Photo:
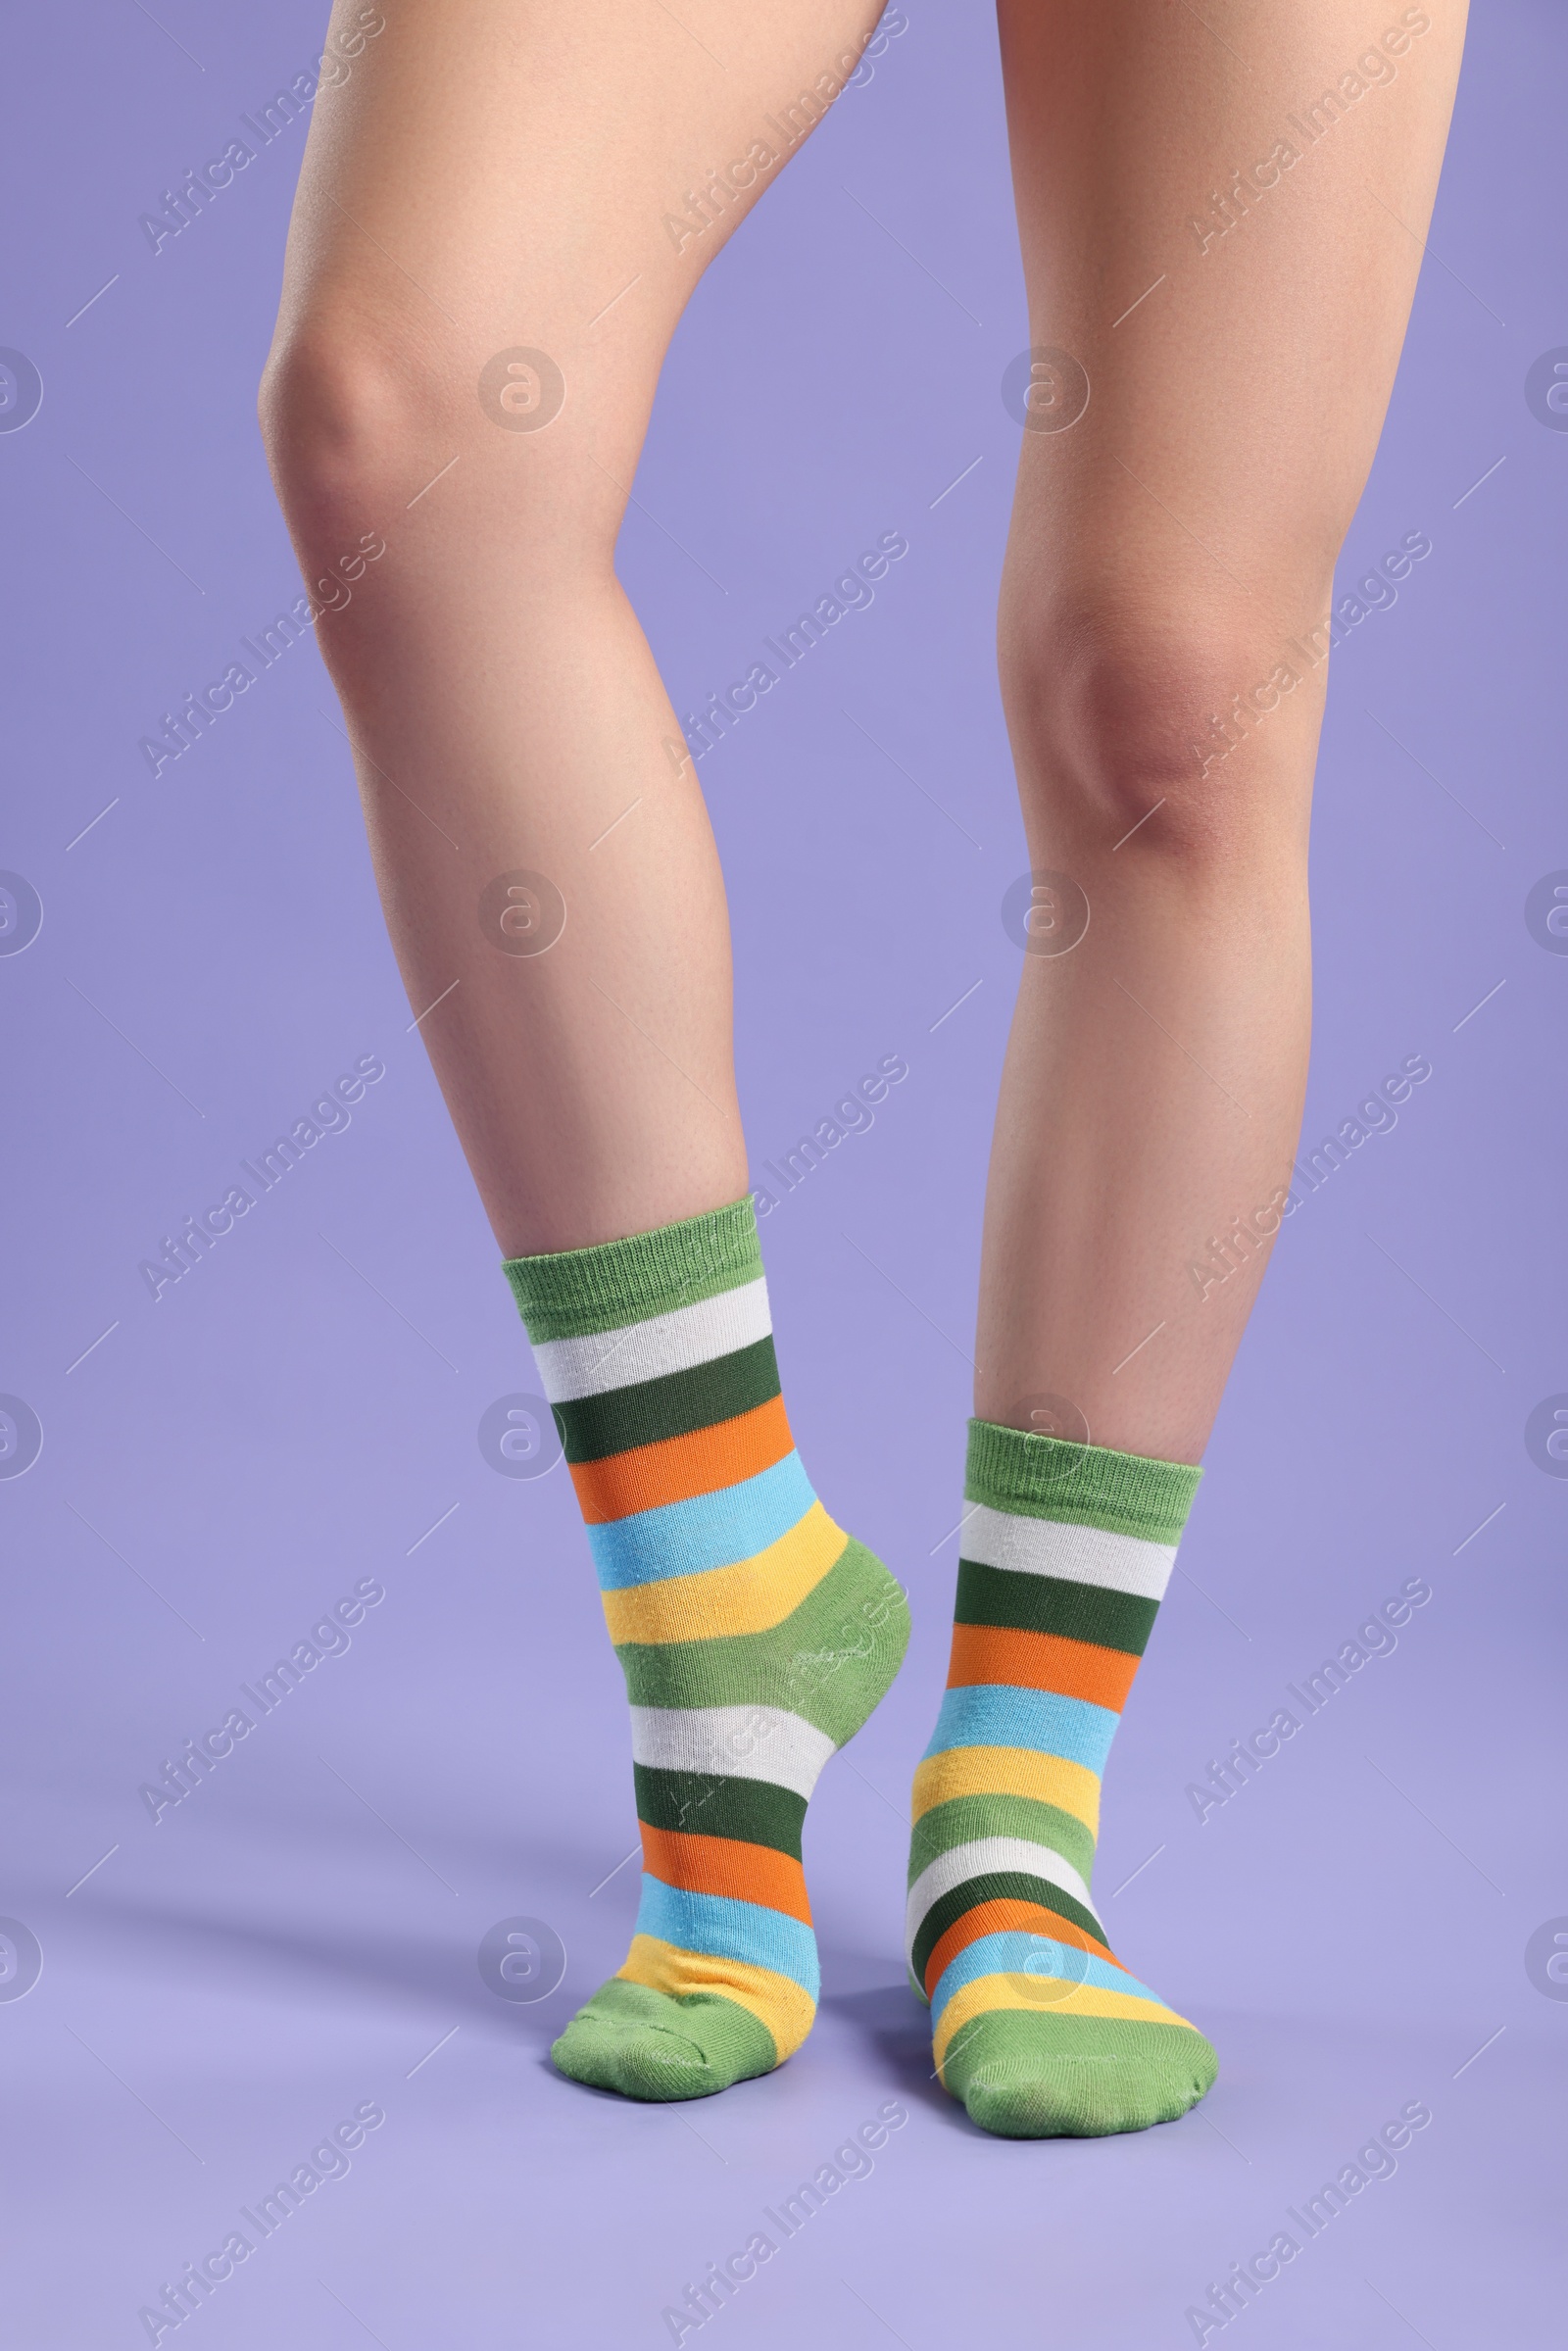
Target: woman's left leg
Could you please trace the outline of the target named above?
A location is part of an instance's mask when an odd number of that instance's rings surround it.
[[[1213,2052],[1113,1957],[1090,1889],[1102,1768],[1172,1563],[1212,1418],[1284,1204],[1298,1131],[1308,1032],[1307,815],[1324,687],[1333,567],[1372,460],[1404,330],[1444,146],[1463,32],[1462,1],[1207,0],[1199,12],[1158,0],[1001,0],[1003,53],[1036,371],[1003,590],[1001,674],[1038,894],[999,1107],[987,1203],[975,1406],[952,1663],[939,1728],[916,1778],[909,1963],[931,2002],[943,2080],[988,2129],[1022,2136],[1123,2131],[1179,2115],[1213,2079]]]

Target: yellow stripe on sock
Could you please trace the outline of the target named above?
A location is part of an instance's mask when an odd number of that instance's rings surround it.
[[[962,2027],[984,2013],[1005,2010],[1038,2014],[1043,2017],[1092,2018],[1184,2026],[1188,2022],[1159,2002],[1119,1991],[1016,1973],[984,1977],[962,1987],[946,2006],[934,2035],[934,2053],[940,2071],[950,2043]],[[1048,1999],[1047,1991],[1060,1994]]]
[[[618,1977],[673,1996],[707,1993],[721,1995],[746,2009],[763,2025],[775,2043],[780,2064],[803,2044],[814,2020],[815,2004],[802,1986],[772,1971],[738,1960],[689,1952],[655,1937],[637,1934]]]
[[[838,1560],[848,1540],[817,1499],[786,1535],[750,1558],[722,1567],[602,1592],[612,1641],[616,1644],[656,1644],[759,1633],[771,1629],[798,1608]]]
[[[924,1759],[916,1769],[913,1785],[913,1814],[916,1819],[939,1804],[960,1797],[999,1794],[1019,1795],[1052,1804],[1080,1821],[1094,1837],[1098,1831],[1101,1781],[1093,1771],[1068,1759],[1045,1754],[1031,1749],[998,1746],[959,1747]]]

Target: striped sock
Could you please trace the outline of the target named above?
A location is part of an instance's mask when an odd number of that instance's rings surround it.
[[[780,1390],[755,1215],[751,1200],[596,1248],[506,1263],[563,1439],[631,1704],[635,1793],[645,1862],[636,1934],[624,1965],[569,2022],[551,2054],[571,2079],[646,2100],[704,2096],[774,2068],[801,2046],[813,2021],[820,1978],[801,1859],[801,1825],[821,1765],[861,1727],[891,1683],[907,1643],[907,1602],[886,1567],[827,1516],[793,1446]]]
[[[911,1977],[932,2007],[936,2064],[945,2085],[983,2129],[1006,2136],[1097,2135],[1139,2129],[1182,2115],[1213,2082],[1218,2063],[1210,2044],[1114,1958],[1090,1897],[1102,1773],[1126,1696],[1154,1621],[1200,1471],[971,1420],[951,1670],[936,1731],[914,1778],[906,1938]]]

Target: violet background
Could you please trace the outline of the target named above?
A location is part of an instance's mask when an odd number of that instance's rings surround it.
[[[178,2332],[217,2351],[658,2344],[668,2305],[892,2096],[909,2122],[711,2324],[737,2343],[935,2347],[983,2337],[1102,2351],[1192,2341],[1183,2313],[1410,2099],[1434,2122],[1239,2321],[1255,2349],[1555,2342],[1545,2253],[1568,2010],[1526,1975],[1526,1941],[1568,1908],[1560,1837],[1562,1547],[1568,1490],[1526,1453],[1527,1414],[1568,1384],[1563,1319],[1563,960],[1527,931],[1526,893],[1568,859],[1560,766],[1565,438],[1526,407],[1526,369],[1568,336],[1560,139],[1568,24],[1545,0],[1503,0],[1477,15],[1427,267],[1380,457],[1342,566],[1347,582],[1412,529],[1434,553],[1336,657],[1314,843],[1318,1003],[1307,1136],[1331,1129],[1406,1053],[1431,1056],[1431,1081],[1288,1225],[1222,1415],[1178,1579],[1114,1756],[1099,1878],[1119,1949],[1221,2048],[1219,2085],[1182,2124],[1108,2142],[996,2143],[939,2092],[900,1956],[906,1791],[945,1672],[985,1152],[1016,961],[998,905],[1024,862],[994,677],[993,608],[1017,437],[998,385],[1026,336],[991,20],[980,5],[919,6],[702,284],[669,361],[619,558],[680,710],[728,680],[881,530],[906,531],[910,554],[702,767],[733,897],[742,1092],[756,1164],[789,1147],[878,1055],[904,1053],[910,1076],[763,1227],[791,1414],[818,1489],[910,1586],[917,1631],[903,1679],[815,1802],[808,1850],[826,1982],[816,2034],[780,2075],[695,2107],[632,2107],[556,2079],[547,2041],[623,1952],[635,1905],[634,1829],[621,1691],[565,1476],[502,1478],[475,1442],[484,1409],[539,1383],[385,944],[330,688],[307,641],[155,782],[137,739],[299,591],[252,417],[304,126],[283,137],[156,259],[136,219],[319,48],[318,10],[95,6],[18,23],[1,165],[13,247],[0,332],[42,369],[42,411],[0,444],[8,786],[0,857],[42,894],[42,933],[1,965],[9,1207],[0,1382],[41,1417],[42,1455],[1,1488],[7,1766],[3,1910],[39,1937],[42,1979],[0,2008],[9,2337],[23,2351],[144,2342],[136,2313],[364,2099],[386,2124]],[[156,1306],[136,1266],[361,1053],[388,1065],[353,1116]],[[197,1792],[154,1827],[136,1789],[365,1575],[386,1601]],[[1251,1786],[1200,1826],[1184,1788],[1413,1575],[1433,1600]],[[474,1962],[485,1930],[518,1913],[548,1920],[569,1954],[561,1989],[531,2006],[494,1997]]]

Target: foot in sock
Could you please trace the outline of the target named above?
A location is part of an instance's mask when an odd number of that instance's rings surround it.
[[[1099,2135],[1142,2129],[1183,2115],[1213,2083],[1218,2060],[1206,2039],[1136,1979],[1112,1953],[1090,1895],[1101,1781],[1109,1745],[1163,1594],[1200,1470],[971,1421],[951,1669],[936,1732],[915,1776],[906,1936],[911,1979],[931,2008],[939,2077],[981,2128],[1004,2136]]]
[[[506,1263],[563,1439],[631,1704],[635,1794],[645,1861],[636,1933],[625,1964],[570,2021],[551,2051],[558,2069],[577,2081],[649,2101],[701,2097],[773,2069],[801,2046],[814,2018],[819,1975],[801,1857],[801,1825],[821,1765],[862,1726],[892,1682],[908,1641],[907,1602],[883,1563],[829,1519],[795,1451],[782,1402],[754,1210],[748,1199],[709,1214],[598,1247]]]

